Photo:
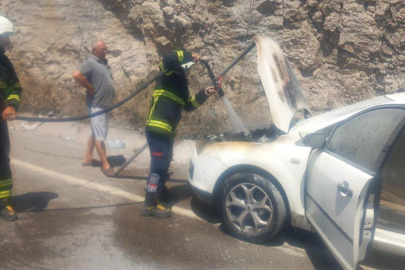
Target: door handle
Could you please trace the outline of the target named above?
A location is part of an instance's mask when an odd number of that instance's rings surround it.
[[[352,188],[351,190],[349,187],[345,187],[343,183],[339,183],[338,186],[338,190],[344,194],[348,196],[352,196],[353,194]]]

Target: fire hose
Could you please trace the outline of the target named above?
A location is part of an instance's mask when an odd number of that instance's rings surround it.
[[[109,112],[121,106],[125,103],[127,102],[138,94],[145,89],[156,80],[166,72],[167,71],[163,71],[144,84],[142,86],[127,97],[120,101],[116,104],[111,107],[102,110],[95,113],[90,114],[81,116],[64,118],[47,118],[31,117],[21,116],[17,115],[15,119],[16,120],[30,121],[37,122],[67,122],[84,120],[90,118]]]
[[[15,120],[29,121],[36,122],[68,122],[84,120],[90,118],[109,112],[121,106],[133,98],[148,87],[151,84],[158,79],[167,72],[166,70],[161,72],[157,75],[144,84],[127,97],[120,101],[116,104],[109,108],[104,109],[95,113],[90,114],[81,116],[64,118],[47,118],[31,117],[16,115]],[[204,60],[199,61],[208,69],[209,76],[212,82],[208,86],[213,84],[218,93],[221,97],[225,95],[221,87],[222,77],[230,70],[249,52],[255,47],[255,43],[253,41],[238,57],[219,74],[219,76],[215,76],[214,73],[208,63]],[[1,114],[0,119],[1,121]]]
[[[224,96],[224,93],[221,86],[222,84],[223,77],[220,76],[216,77],[210,66],[207,61],[203,60],[200,60],[201,63],[207,68],[209,75],[210,79],[211,79],[215,89],[216,89],[220,97]]]

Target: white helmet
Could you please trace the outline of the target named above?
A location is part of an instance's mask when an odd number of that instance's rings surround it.
[[[6,18],[2,16],[0,16],[0,35],[9,35],[14,34],[14,27],[12,23]]]

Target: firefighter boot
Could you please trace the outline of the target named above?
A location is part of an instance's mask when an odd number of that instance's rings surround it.
[[[16,212],[15,212],[10,204],[8,199],[4,199],[6,200],[0,200],[0,218],[6,221],[14,221],[18,220],[18,217]]]
[[[171,216],[171,207],[164,206],[164,204],[160,203],[158,199],[158,194],[154,193],[147,193],[145,200],[144,205],[141,211],[141,215],[144,216],[150,216],[158,218],[167,218]]]

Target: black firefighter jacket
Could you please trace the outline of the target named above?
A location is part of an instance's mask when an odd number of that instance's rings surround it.
[[[146,126],[146,131],[152,131],[167,135],[174,135],[176,131],[176,128],[181,118],[182,110],[188,111],[192,111],[196,109],[206,101],[208,97],[203,89],[194,96],[190,96],[188,85],[188,81],[183,70],[179,65],[192,61],[191,53],[184,50],[181,51],[173,51],[165,55],[159,65],[160,71],[168,70],[168,72],[161,76],[157,81],[154,90],[150,109]]]

